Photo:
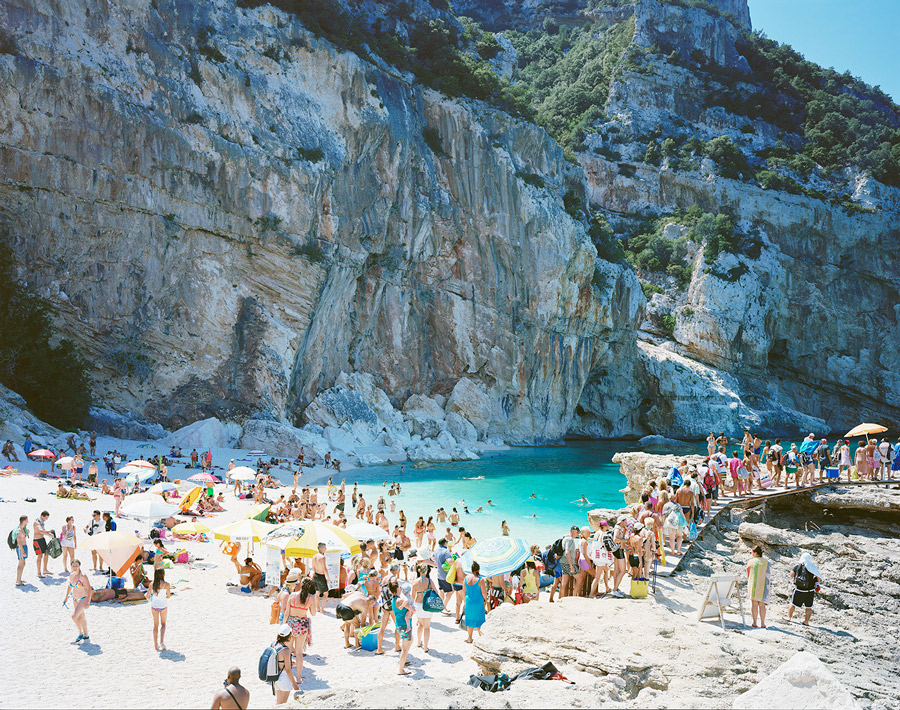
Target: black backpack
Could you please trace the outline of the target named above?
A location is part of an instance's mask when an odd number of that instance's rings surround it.
[[[554,553],[557,557],[562,557],[564,553],[563,544],[563,540],[561,538],[554,542],[551,548]]]
[[[18,534],[18,530],[11,530],[8,536],[7,541],[8,545],[11,550],[15,550],[17,547],[17,541],[16,541]]]
[[[603,534],[602,541],[604,546],[606,550],[610,552],[614,552],[620,549],[620,545],[614,541],[614,535],[613,531],[609,531]]]
[[[800,566],[795,575],[795,585],[799,591],[810,591],[814,589],[815,585],[815,576],[803,565]]]

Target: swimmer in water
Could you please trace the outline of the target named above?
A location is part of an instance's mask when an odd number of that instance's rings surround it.
[[[536,514],[532,514],[531,518],[536,518]]]
[[[489,506],[493,506],[491,499],[488,499],[487,504]]]
[[[483,510],[482,506],[479,506],[476,510],[475,512],[483,512]]]
[[[529,497],[529,499],[536,499],[537,497],[535,493],[532,493]]]
[[[467,508],[464,504],[464,513],[466,514],[470,514],[470,510],[469,512]]]
[[[586,504],[590,505],[590,500],[589,502],[583,494],[582,494],[579,500],[573,501],[574,503],[585,504]]]

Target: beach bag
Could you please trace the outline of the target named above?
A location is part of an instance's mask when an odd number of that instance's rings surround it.
[[[688,529],[688,536],[691,541],[696,540],[698,536],[698,532],[695,524],[692,520]]]
[[[7,540],[8,545],[11,550],[15,550],[17,548],[17,544],[16,539],[18,534],[18,530],[11,530],[8,535]]]
[[[433,589],[428,589],[423,596],[422,603],[422,609],[427,612],[436,613],[444,611],[444,605],[439,595],[435,593]]]
[[[59,541],[56,537],[51,537],[47,544],[47,554],[49,554],[51,558],[55,559],[59,557],[62,552],[62,547]]]
[[[644,598],[648,596],[648,580],[641,578],[635,578],[631,580],[630,592],[630,596],[636,598]]]
[[[679,487],[683,484],[683,478],[680,472],[677,468],[673,467],[669,475],[669,481],[672,486]]]
[[[447,573],[446,577],[446,581],[451,584],[455,583],[457,570],[455,564],[450,567]]]
[[[764,489],[768,489],[773,485],[773,481],[771,479],[768,475],[763,475],[759,481],[760,486]]]
[[[113,576],[108,579],[108,582],[106,588],[109,589],[124,589],[125,584],[125,580],[121,577]]]
[[[185,564],[189,562],[189,555],[187,549],[181,549],[175,553],[175,562]]]
[[[232,542],[223,542],[221,546],[222,553],[228,556],[232,556],[239,548],[239,544]]]
[[[602,541],[603,545],[607,551],[612,552],[617,551],[620,547],[619,543],[615,542],[614,535],[613,531],[607,531],[602,537]]]

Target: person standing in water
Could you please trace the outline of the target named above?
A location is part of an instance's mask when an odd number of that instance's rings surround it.
[[[85,613],[91,602],[92,587],[88,578],[82,571],[80,560],[72,560],[72,572],[69,578],[66,594],[63,603],[64,607],[71,594],[74,606],[72,619],[80,633],[74,643],[90,640],[86,620]]]
[[[171,588],[169,583],[165,581],[165,569],[157,568],[154,572],[154,578],[150,588],[145,592],[145,597],[149,600],[153,619],[153,638],[155,650],[160,651],[165,651],[166,647],[164,642],[166,629],[168,600],[171,595]]]

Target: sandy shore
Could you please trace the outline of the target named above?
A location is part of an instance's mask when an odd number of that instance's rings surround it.
[[[15,588],[15,553],[7,548],[0,557],[0,607],[4,612],[3,652],[12,660],[0,675],[5,691],[0,702],[1,707],[55,708],[65,706],[98,708],[125,707],[206,707],[229,666],[241,667],[246,685],[251,691],[251,708],[275,705],[271,690],[256,677],[259,654],[275,638],[268,622],[270,603],[260,592],[248,596],[225,584],[235,576],[235,569],[216,543],[184,543],[185,548],[211,568],[176,565],[166,573],[175,593],[170,603],[165,653],[153,651],[151,614],[147,603],[91,605],[87,614],[91,643],[73,645],[78,632],[62,604],[67,584],[61,557],[50,561],[51,578],[37,579],[32,550],[23,576],[29,586]],[[381,684],[396,679],[397,664],[392,642],[386,642],[386,656],[343,649],[343,635],[333,612],[336,601],[330,600],[325,614],[313,619],[314,643],[303,667],[304,690],[341,689]],[[56,484],[24,475],[0,478],[0,528],[5,532],[15,527],[21,513],[33,521],[45,508],[51,515],[47,526],[59,530],[67,515],[74,515],[79,537],[93,509],[114,510],[113,498],[101,495],[95,502],[56,499]],[[450,618],[434,618],[430,654],[412,648],[412,681],[423,678],[452,679],[465,682],[478,668],[469,657],[470,648]],[[227,511],[210,520],[214,528],[244,517],[249,504],[226,493]],[[76,550],[76,555],[90,569],[90,553]],[[105,587],[105,577],[91,574],[93,584]],[[129,529],[131,520],[124,519],[120,528]],[[36,503],[24,503],[26,496],[38,499]],[[256,558],[263,565],[263,553]]]

